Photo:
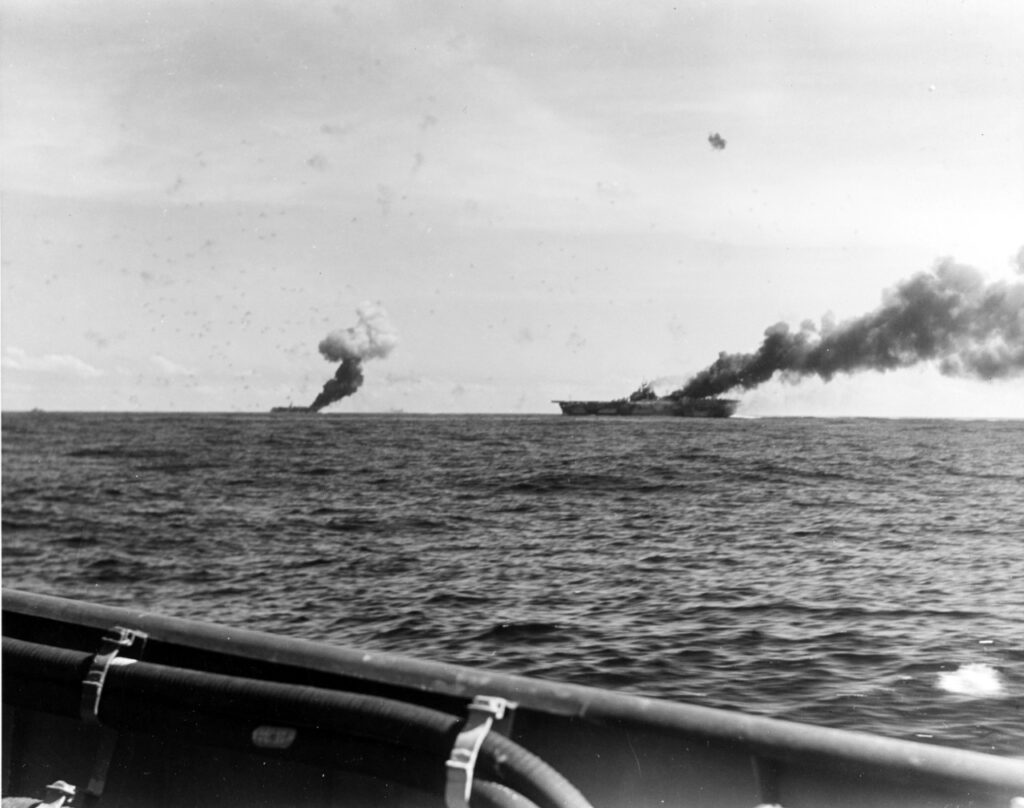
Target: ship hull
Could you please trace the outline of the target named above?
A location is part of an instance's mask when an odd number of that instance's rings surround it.
[[[735,413],[738,401],[730,399],[707,398],[703,399],[664,399],[637,401],[621,400],[607,401],[555,401],[559,406],[563,414],[573,416],[648,416],[714,418],[728,418]]]

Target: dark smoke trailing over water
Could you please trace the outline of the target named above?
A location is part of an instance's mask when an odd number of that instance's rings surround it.
[[[386,357],[397,344],[397,335],[382,307],[372,303],[363,303],[357,308],[358,324],[352,327],[331,332],[319,343],[319,350],[326,360],[341,362],[333,378],[325,383],[321,392],[310,406],[310,410],[317,411],[357,391],[363,382],[362,364],[364,360]]]
[[[1024,282],[995,282],[986,284],[978,270],[947,260],[940,261],[932,271],[917,274],[886,293],[878,310],[837,325],[826,319],[819,328],[808,321],[795,333],[783,322],[768,328],[761,346],[752,354],[722,354],[672,396],[701,398],[720,394],[736,388],[750,389],[772,378],[777,372],[790,382],[812,374],[828,381],[838,372],[851,373],[863,370],[883,371],[907,367],[923,361],[936,360],[943,374],[990,380],[1024,374]]]

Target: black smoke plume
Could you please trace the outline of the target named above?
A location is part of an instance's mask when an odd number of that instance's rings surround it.
[[[346,358],[337,369],[334,377],[325,383],[321,392],[310,406],[311,410],[318,411],[330,404],[355,393],[363,383],[364,379],[361,366],[363,361],[358,358]]]
[[[881,306],[875,311],[837,325],[826,318],[818,328],[808,321],[795,333],[783,322],[766,329],[763,342],[753,354],[722,354],[708,367],[698,373],[671,396],[699,398],[717,395],[736,388],[750,389],[770,379],[777,373],[790,382],[815,374],[828,382],[837,372],[852,373],[863,370],[888,371],[934,359],[943,374],[990,380],[1024,374],[1024,282],[995,282],[986,284],[978,271],[948,259],[940,261],[932,271],[916,274],[885,294]]]
[[[362,364],[364,360],[386,357],[397,344],[397,336],[383,308],[376,304],[364,303],[357,309],[358,321],[356,326],[332,332],[319,343],[319,351],[328,360],[341,362],[333,378],[327,381],[309,409],[317,411],[357,391],[363,382]]]

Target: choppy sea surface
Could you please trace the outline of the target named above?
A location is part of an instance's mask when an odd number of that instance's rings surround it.
[[[3,585],[11,587],[480,667],[1006,755],[1024,755],[1024,421],[586,418],[551,416],[166,415],[4,413],[2,420]]]

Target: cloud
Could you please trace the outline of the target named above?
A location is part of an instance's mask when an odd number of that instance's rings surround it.
[[[101,370],[79,358],[69,354],[47,354],[40,356],[31,356],[22,349],[12,346],[5,349],[2,359],[2,366],[11,370],[65,375],[70,374],[85,378],[94,378],[104,375]]]
[[[192,376],[197,375],[195,371],[177,363],[161,355],[154,355],[149,358],[159,369],[162,374],[168,376]]]

